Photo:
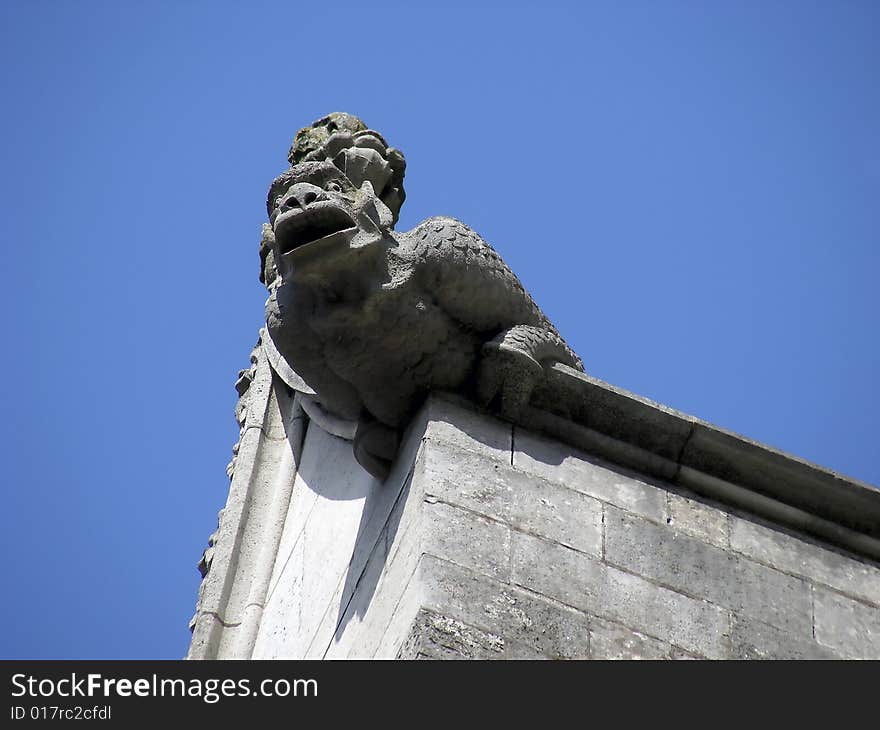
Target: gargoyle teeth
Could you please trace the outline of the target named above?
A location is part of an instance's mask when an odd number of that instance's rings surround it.
[[[277,218],[274,225],[275,236],[279,252],[283,255],[295,249],[344,230],[354,227],[355,223],[350,214],[336,204],[325,202],[319,202],[302,209],[288,211]]]

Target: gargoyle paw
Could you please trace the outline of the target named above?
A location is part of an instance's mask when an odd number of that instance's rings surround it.
[[[543,373],[542,365],[527,353],[503,343],[492,341],[483,346],[477,385],[477,399],[485,407],[489,407],[497,400],[502,416],[510,420],[516,420],[528,403],[535,385]]]

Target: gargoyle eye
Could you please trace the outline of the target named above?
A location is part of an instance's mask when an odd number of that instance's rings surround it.
[[[342,187],[339,182],[334,180],[326,183],[325,189],[329,192],[335,192],[337,193],[342,192]]]

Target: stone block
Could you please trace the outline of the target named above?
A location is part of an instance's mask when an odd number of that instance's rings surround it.
[[[717,606],[681,594],[595,560],[579,552],[558,544],[519,533],[514,533],[512,547],[512,581],[518,585],[586,612],[621,624],[635,631],[667,641],[684,649],[711,658],[723,658],[728,624],[727,612]]]
[[[563,444],[517,429],[514,436],[513,464],[517,469],[580,492],[656,521],[666,520],[666,491],[611,469]]]
[[[412,452],[407,459],[394,465],[388,479],[383,484],[376,484],[367,497],[357,529],[357,537],[344,578],[338,582],[336,590],[314,635],[305,658],[322,658],[331,642],[331,637],[335,643],[342,631],[351,628],[348,644],[352,643],[351,635],[361,632],[359,625],[364,622],[367,610],[377,604],[373,614],[390,613],[384,593],[400,596],[393,584],[383,580],[384,592],[377,595],[376,585],[394,566],[394,557],[401,544],[398,533],[409,528],[410,522],[417,519],[421,492],[411,486]],[[416,440],[411,446],[418,448],[422,442]]]
[[[396,617],[422,557],[423,541],[422,507],[423,497],[418,484],[407,483],[395,504],[384,527],[381,537],[362,575],[358,578],[355,591],[348,605],[342,622],[335,628],[335,634],[329,644],[322,649],[324,658],[372,657],[379,651],[391,626],[403,619],[407,625],[397,630],[406,632],[410,621],[421,604],[421,597],[407,619]],[[404,638],[400,635],[388,639],[395,647],[384,647],[382,657],[393,657],[397,650],[396,645]]]
[[[426,556],[423,563],[422,578],[424,582],[425,607],[502,637],[514,645],[531,647],[536,653],[556,658],[587,658],[589,654],[589,640],[591,620],[583,613],[446,561]]]
[[[679,494],[669,493],[668,498],[668,514],[666,522],[672,527],[697,538],[704,542],[723,548],[729,547],[729,515],[723,510]]]
[[[386,621],[383,629],[379,631],[379,640],[374,651],[359,651],[350,655],[354,657],[360,657],[382,659],[394,659],[400,656],[400,652],[410,634],[417,615],[424,605],[423,589],[421,565],[424,560],[430,557],[418,554],[416,567],[409,579],[402,584],[403,588],[402,594],[395,604],[389,621]],[[418,540],[413,542],[418,545]]]
[[[591,622],[590,645],[590,658],[597,660],[632,660],[667,659],[671,657],[672,646],[667,642],[659,640],[629,629],[622,625],[594,618]]]
[[[659,526],[609,506],[606,515],[606,560],[610,563],[687,594],[764,621],[800,636],[811,636],[811,602],[809,586],[805,582],[753,562],[742,557],[679,532],[670,526]]]
[[[478,453],[509,464],[511,459],[512,439],[512,424],[478,413],[462,404],[438,395],[433,395],[428,399],[420,412],[414,420],[418,423],[424,423],[425,437],[431,441],[439,441],[460,449]]]
[[[343,597],[346,602],[354,585],[347,579],[351,571],[360,573],[381,531],[384,518],[378,514],[372,524],[369,518],[375,512],[390,512],[396,490],[386,490],[354,462],[349,443],[310,424],[306,436],[301,463],[297,472],[289,511],[279,545],[261,624],[253,652],[254,658],[304,657],[328,613],[338,613]],[[338,589],[348,584],[348,591]]]
[[[680,660],[685,661],[706,659],[705,657],[689,652],[683,650],[676,647],[673,647],[670,653],[670,659],[678,661]]]
[[[756,561],[786,572],[805,577],[857,598],[880,604],[880,568],[872,564],[814,544],[779,531],[739,518],[732,518],[731,544],[732,548]]]
[[[511,531],[505,524],[485,518],[481,515],[440,502],[431,502],[427,496],[423,509],[422,523],[424,528],[423,545],[424,552],[475,570],[505,582],[509,579],[510,567],[510,549]]]
[[[410,634],[398,654],[399,659],[537,659],[546,658],[531,647],[518,644],[502,636],[485,631],[469,625],[459,620],[433,611],[422,609],[418,613],[412,626]]]
[[[732,619],[732,625],[730,637],[730,659],[835,659],[839,656],[830,649],[820,645],[810,637],[797,636],[760,621],[735,614]]]
[[[815,637],[819,643],[832,649],[844,658],[851,659],[880,659],[880,612],[877,608],[854,600],[830,590],[814,587]]]
[[[509,466],[476,453],[455,449],[440,443],[428,443],[425,449],[423,475],[425,492],[447,503],[454,504],[503,522],[517,529],[545,537],[597,556],[601,554],[602,532],[602,503],[582,493],[515,470]]]

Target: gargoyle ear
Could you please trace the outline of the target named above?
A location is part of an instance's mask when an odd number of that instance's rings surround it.
[[[355,204],[359,217],[364,220],[360,221],[368,227],[374,227],[378,229],[388,229],[392,227],[394,222],[392,212],[376,194],[370,180],[365,180],[356,193]]]
[[[374,191],[382,192],[392,176],[392,170],[389,164],[375,149],[368,147],[350,147],[341,150],[333,159],[333,164],[343,172],[356,188],[360,188],[365,181],[369,181]]]

